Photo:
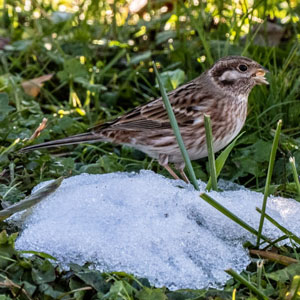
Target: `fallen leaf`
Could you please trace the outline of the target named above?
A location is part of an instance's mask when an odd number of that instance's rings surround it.
[[[46,128],[46,124],[48,120],[47,118],[43,118],[42,122],[40,123],[38,127],[32,135],[29,140],[30,141],[31,141],[38,137],[42,131]]]
[[[40,92],[42,85],[43,87],[43,82],[50,80],[53,76],[53,74],[47,74],[49,75],[44,75],[39,77],[22,82],[21,84],[26,94],[35,98]]]

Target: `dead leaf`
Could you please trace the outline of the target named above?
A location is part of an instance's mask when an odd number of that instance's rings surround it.
[[[47,74],[49,75],[45,75],[26,81],[22,82],[21,84],[26,94],[35,98],[40,92],[42,85],[43,87],[43,82],[50,80],[53,76],[55,74]]]
[[[46,124],[48,120],[47,118],[43,118],[42,122],[40,123],[38,127],[32,135],[29,140],[30,141],[31,141],[38,137],[42,131],[46,128]]]

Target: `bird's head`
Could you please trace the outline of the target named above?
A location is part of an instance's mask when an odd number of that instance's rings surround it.
[[[214,64],[208,72],[212,79],[214,83],[224,91],[230,93],[237,95],[248,95],[253,87],[256,85],[265,84],[269,84],[264,75],[269,71],[255,61],[245,57],[239,56],[229,56],[220,59]]]

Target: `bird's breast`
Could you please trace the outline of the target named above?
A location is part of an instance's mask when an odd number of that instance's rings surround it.
[[[246,119],[247,113],[247,98],[245,95],[244,97],[240,96],[229,106],[225,107],[226,114],[222,122],[219,122],[219,127],[217,124],[215,130],[213,130],[214,134],[214,143],[213,141],[214,151],[216,152],[227,146],[238,134],[241,130],[244,125]]]
[[[213,147],[215,153],[227,146],[238,134],[241,130],[245,122],[247,114],[247,97],[239,97],[229,101],[220,101],[216,107],[214,107],[214,111],[206,114],[210,115],[213,135]],[[190,133],[191,136],[185,138],[185,144],[189,153],[190,158],[194,160],[208,156],[207,151],[206,138],[205,133],[203,115],[194,121],[194,129],[193,134]]]

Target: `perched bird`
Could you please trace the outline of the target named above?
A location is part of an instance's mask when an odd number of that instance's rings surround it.
[[[213,139],[213,146],[215,153],[223,148],[235,138],[246,121],[248,96],[254,86],[268,83],[264,76],[267,70],[256,62],[248,58],[240,56],[229,56],[220,59],[209,69],[193,80],[168,93],[169,99],[178,123],[183,140],[191,160],[196,160],[207,156],[207,151],[204,120],[204,113],[211,117]],[[188,180],[183,170],[185,165],[168,118],[162,99],[158,98],[136,108],[112,121],[94,127],[87,132],[76,135],[23,148],[22,151],[88,142],[97,142],[102,141],[131,146],[158,160],[159,164],[166,168],[173,177],[178,179],[178,177],[168,164],[170,162],[175,164],[175,168],[179,171],[184,180]]]

